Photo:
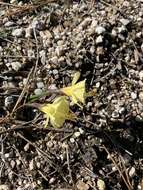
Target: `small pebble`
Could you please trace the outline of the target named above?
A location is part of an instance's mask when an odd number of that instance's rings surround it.
[[[141,50],[143,53],[143,42],[141,45]]]
[[[137,94],[133,92],[131,92],[131,97],[134,101],[137,97]]]
[[[49,183],[49,184],[53,184],[54,183],[56,179],[54,177],[50,178]]]
[[[134,177],[136,171],[134,167],[131,167],[129,170],[129,175],[130,177]]]
[[[57,75],[59,73],[57,69],[54,69],[53,72],[54,75]]]
[[[7,185],[3,185],[5,184],[1,185],[0,186],[0,190],[10,190],[9,186]]]
[[[9,96],[5,98],[5,103],[4,101],[5,107],[7,107],[8,108],[12,106],[14,102],[14,100],[13,96]]]
[[[81,180],[78,181],[76,186],[78,190],[88,190],[90,188],[88,184],[87,184]]]
[[[41,163],[40,162],[36,162],[37,169],[38,168],[42,167],[41,166]]]
[[[99,35],[105,33],[105,31],[106,31],[104,27],[100,26],[97,26],[95,30],[95,32]]]
[[[143,70],[139,72],[139,76],[140,80],[143,80]]]
[[[8,153],[4,154],[5,159],[6,158],[9,158],[11,156],[9,155],[11,154]]]
[[[10,21],[7,22],[3,25],[6,27],[10,27],[14,25],[14,22]]]
[[[44,83],[42,82],[37,82],[37,88],[40,89],[44,88]]]
[[[103,42],[103,37],[101,35],[97,37],[96,40],[96,44],[99,44]]]
[[[97,186],[99,190],[105,190],[106,188],[105,182],[103,180],[99,179],[97,181]]]
[[[13,70],[17,71],[20,70],[21,66],[22,68],[22,63],[18,62],[12,62],[11,65]]]
[[[75,132],[74,135],[77,139],[81,134],[80,132]]]
[[[50,148],[52,148],[54,145],[52,141],[49,141],[45,144]]]
[[[13,168],[14,168],[16,164],[14,160],[11,160],[10,164],[13,170]]]
[[[34,94],[37,95],[41,95],[43,91],[41,91],[43,90],[38,88],[34,90]]]
[[[125,18],[121,19],[120,18],[120,22],[125,26],[127,26],[131,21],[127,19],[123,19]]]
[[[113,29],[111,33],[113,37],[116,37],[117,35],[117,31]]]
[[[16,29],[12,31],[12,35],[16,37],[22,37],[23,35],[23,28],[19,28],[21,29]]]
[[[140,92],[139,95],[140,102],[141,100],[143,103],[143,92]]]
[[[75,139],[74,138],[70,138],[70,142],[73,143],[75,142]]]
[[[32,159],[29,164],[29,168],[31,172],[34,168],[34,160]]]
[[[100,82],[97,82],[96,84],[96,88],[99,88],[100,86]]]
[[[24,150],[27,152],[29,150],[30,144],[28,143],[24,146]]]
[[[25,38],[29,38],[32,37],[32,31],[33,31],[31,27],[29,27],[25,29]]]
[[[126,30],[125,26],[120,26],[122,27],[118,27],[118,32],[120,33],[124,33],[127,29]]]

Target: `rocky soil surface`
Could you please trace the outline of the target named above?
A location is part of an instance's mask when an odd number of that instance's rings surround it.
[[[2,0],[0,3],[0,190],[44,190],[48,189],[67,190],[143,190],[143,0],[81,0],[75,1],[33,0],[29,1],[25,0],[21,1],[17,0]],[[54,100],[55,94],[40,97],[41,94],[49,89],[54,90],[71,84],[72,76],[75,71],[81,71],[80,81],[86,79],[86,87],[87,92],[96,88],[96,94],[86,99],[86,103],[83,108],[76,106],[72,106],[72,111],[80,118],[75,121],[66,121],[62,128],[57,129],[50,126],[44,129],[45,118],[41,112],[34,108],[26,106],[20,107],[29,101],[30,97],[40,96],[34,101],[40,104]]]

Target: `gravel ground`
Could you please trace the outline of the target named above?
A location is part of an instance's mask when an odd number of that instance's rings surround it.
[[[0,3],[0,190],[47,190],[45,189],[69,190],[143,190],[143,184],[143,66],[143,0],[119,0],[71,1],[37,0],[29,1],[25,0],[21,1],[13,0],[9,1],[3,0]],[[96,95],[86,99],[86,103],[83,109],[76,106],[72,106],[72,111],[80,118],[76,121],[67,121],[62,128],[57,129],[52,127],[44,128],[45,119],[41,113],[37,109],[25,106],[18,109],[18,107],[29,101],[30,97],[34,95],[38,96],[48,89],[55,90],[67,86],[71,84],[72,76],[75,71],[81,71],[80,81],[86,79],[86,85],[87,91],[96,89]],[[35,103],[42,103],[51,101],[55,98],[54,94],[35,99]]]

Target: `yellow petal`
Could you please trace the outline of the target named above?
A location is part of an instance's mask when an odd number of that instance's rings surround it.
[[[46,126],[49,119],[53,127],[61,127],[65,121],[67,118],[68,120],[69,110],[69,104],[67,100],[66,101],[66,97],[63,96],[61,97],[56,98],[54,102],[52,104],[48,104],[40,107],[40,110],[46,114],[47,117]]]
[[[87,80],[85,80],[83,81],[82,81],[74,85],[67,87],[61,89],[61,91],[67,95],[67,96],[71,96],[72,97],[72,101],[74,104],[78,104],[79,106],[78,102],[80,102],[84,104],[85,102],[85,96],[86,98],[85,93],[86,95],[85,88],[85,82]]]
[[[80,77],[80,72],[76,72],[74,75],[72,82],[72,85],[76,84]]]
[[[69,105],[68,101],[67,101],[65,96],[60,96],[62,97],[58,97],[53,103],[53,104],[55,108],[57,113],[58,112],[63,114],[67,114],[69,111]]]
[[[78,103],[79,102],[80,102],[84,104],[85,102],[85,81],[86,80],[82,81],[76,84],[75,87],[73,91],[73,94],[76,98]]]
[[[46,114],[51,115],[55,112],[54,108],[53,108],[52,104],[47,104],[42,106],[41,105],[40,110]]]

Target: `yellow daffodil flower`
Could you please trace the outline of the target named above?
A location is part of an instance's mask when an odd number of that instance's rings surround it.
[[[73,78],[72,85],[68,87],[62,88],[61,91],[68,96],[72,97],[72,103],[79,105],[80,107],[82,106],[78,103],[81,102],[83,105],[85,102],[86,93],[85,90],[85,84],[86,80],[84,80],[80,82],[77,83],[78,80],[80,76],[80,73],[78,72],[76,73],[75,74]]]
[[[47,118],[45,126],[47,126],[50,119],[50,121],[53,127],[57,128],[62,126],[66,119],[72,119],[70,115],[70,112],[69,105],[68,101],[67,101],[65,96],[61,96],[61,97],[56,98],[52,104],[47,104],[43,106],[40,106],[39,109],[46,114]]]

